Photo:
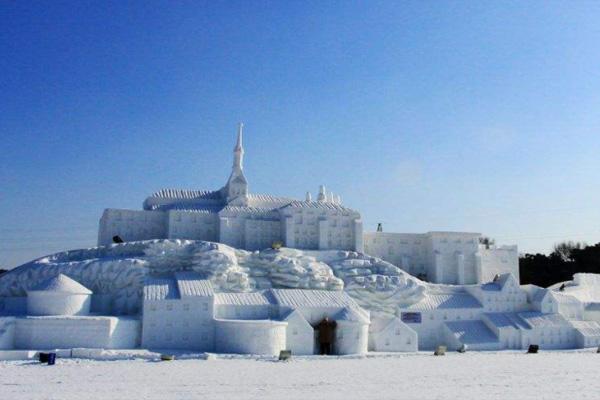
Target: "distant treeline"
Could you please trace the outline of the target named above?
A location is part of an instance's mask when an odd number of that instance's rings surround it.
[[[525,254],[520,257],[519,262],[520,278],[521,284],[533,284],[544,287],[547,287],[559,282],[571,280],[574,274],[579,272],[596,273],[600,274],[600,243],[590,246],[583,243],[571,242],[563,242],[555,246],[553,251],[550,255],[538,254]]]

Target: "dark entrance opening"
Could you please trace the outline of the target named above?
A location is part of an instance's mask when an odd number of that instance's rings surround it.
[[[337,324],[334,320],[331,320],[326,316],[316,327],[318,334],[319,354],[324,355],[328,355],[333,354],[334,350],[335,340],[335,331]]]

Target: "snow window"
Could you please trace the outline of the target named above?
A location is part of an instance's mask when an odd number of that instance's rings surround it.
[[[341,328],[338,332],[338,339],[343,339],[343,331]]]
[[[385,342],[385,346],[389,346],[390,344],[390,343],[389,339],[386,339]]]
[[[434,320],[434,315],[432,314],[430,314],[430,320]]]
[[[156,311],[157,309],[157,308],[156,304],[151,304],[150,307],[150,311]]]
[[[411,339],[412,338],[408,337],[406,343],[408,345],[412,344],[411,343]]]
[[[401,330],[400,328],[396,328],[396,332],[395,330],[396,337],[397,336],[401,335]]]
[[[293,335],[297,335],[298,333],[298,332],[297,328],[294,328],[293,331]]]
[[[203,309],[204,311],[208,311],[208,303],[203,303]]]
[[[189,303],[185,303],[183,306],[183,310],[185,311],[189,311],[190,309],[190,305]]]

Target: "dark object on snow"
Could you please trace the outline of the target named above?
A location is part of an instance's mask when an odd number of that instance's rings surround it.
[[[160,357],[162,361],[171,361],[175,360],[175,356],[173,355],[163,354],[162,353]]]
[[[382,223],[378,223],[377,226],[377,232],[383,232],[383,230]]]
[[[292,358],[292,351],[290,350],[281,350],[279,356],[279,360],[282,361],[286,361]]]
[[[48,356],[48,362],[47,360],[48,365],[55,365],[56,357],[56,353],[49,353]]]
[[[48,363],[49,359],[49,353],[40,352],[38,355],[39,361],[41,363]]]
[[[466,344],[462,344],[460,348],[458,350],[459,353],[465,353],[467,351],[468,347]]]
[[[116,236],[113,236],[112,241],[113,239],[113,243],[124,243],[123,239],[118,235],[114,235]]]
[[[597,350],[597,354],[598,352],[600,355],[600,345]]]
[[[317,326],[318,332],[318,336],[320,347],[320,355],[328,355],[332,353],[332,347],[334,343],[335,339],[335,331],[337,324],[336,322],[331,320],[326,316]]]
[[[564,291],[565,287],[566,287],[564,283],[560,286],[559,291],[563,292],[561,291]]]
[[[447,349],[447,347],[442,345],[438,346],[434,352],[434,355],[437,356],[444,356]]]
[[[537,354],[539,349],[539,345],[532,345],[534,344],[530,345],[529,346],[527,353],[530,354]]]

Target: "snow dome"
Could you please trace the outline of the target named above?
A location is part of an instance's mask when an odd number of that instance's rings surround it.
[[[60,274],[56,276],[41,282],[40,284],[27,291],[27,305],[28,315],[89,315],[92,291],[82,285],[76,281],[63,274]]]

